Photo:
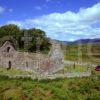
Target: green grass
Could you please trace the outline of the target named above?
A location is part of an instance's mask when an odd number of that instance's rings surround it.
[[[66,79],[68,78],[63,79],[47,80],[42,80],[38,82],[37,80],[25,79],[9,79],[8,77],[0,76],[0,100],[74,100],[72,99],[79,100],[100,100],[100,80],[99,82],[100,76],[99,79],[96,79],[92,77],[84,78],[76,78]]]
[[[69,66],[65,66],[64,68],[65,72],[68,72],[70,70],[72,72],[86,72],[87,71],[87,67],[85,66],[75,65],[71,65]]]
[[[65,68],[55,73],[56,74],[61,74],[70,72],[71,73],[78,73],[87,72],[88,70],[89,69],[85,66],[77,65],[66,65],[63,67]]]
[[[8,70],[5,68],[0,67],[0,75],[9,75],[13,76],[20,75],[33,75],[33,73],[32,72],[20,70],[13,68],[9,70]]]
[[[36,80],[32,80],[29,78],[17,78],[13,79],[3,75],[0,75],[0,100],[75,100],[100,100],[100,72],[96,72],[93,68],[92,74],[93,75],[89,77],[77,78],[66,78],[62,79],[48,80],[39,80],[41,81]],[[82,68],[81,70],[83,70]]]
[[[80,45],[74,44],[69,44],[63,48],[64,52],[65,61],[66,60],[78,61],[82,60],[84,62],[89,62],[97,64],[100,64],[100,44],[86,44],[88,45],[84,44],[82,45],[81,43]]]

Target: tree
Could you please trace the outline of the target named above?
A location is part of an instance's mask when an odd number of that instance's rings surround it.
[[[8,40],[9,41],[13,42],[14,44],[18,46],[18,41],[17,41],[20,36],[19,37],[20,33],[20,29],[17,25],[11,24],[7,25],[5,25],[1,27],[0,28],[0,44],[3,45],[1,44]]]
[[[40,51],[49,51],[49,50],[51,46],[51,45],[48,38],[47,37],[45,32],[39,29],[32,28],[32,29],[27,30],[28,34],[32,37],[32,41],[30,43],[29,47],[29,51],[34,52],[35,50],[35,52],[39,50]]]
[[[24,50],[24,40],[23,42],[22,37],[24,37],[24,33],[27,32],[30,37],[32,37],[32,39],[29,44],[27,48],[28,51],[32,52],[36,52],[37,50],[37,46],[39,47],[38,50],[44,52],[49,51],[49,50],[51,46],[51,45],[48,38],[47,37],[45,32],[39,29],[31,28],[33,29],[20,29],[17,25],[12,24],[6,25],[5,25],[1,27],[0,28],[0,41],[1,39],[0,43],[4,43],[7,39],[8,40],[14,43],[15,44],[14,40],[15,41],[17,42],[17,48],[21,49],[19,50]]]
[[[4,37],[5,36],[11,36],[16,39],[17,39],[20,34],[20,28],[16,25],[12,24],[8,24],[10,25],[7,25],[0,27],[0,38]]]

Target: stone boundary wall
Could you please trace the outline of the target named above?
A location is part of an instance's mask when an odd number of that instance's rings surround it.
[[[89,72],[84,72],[80,73],[73,73],[59,74],[46,75],[44,76],[42,75],[38,76],[34,75],[36,76],[32,75],[16,75],[12,76],[8,74],[4,75],[5,76],[9,77],[10,78],[29,78],[33,80],[36,79],[40,80],[45,79],[50,79],[63,78],[72,78],[77,77],[82,78],[83,77],[87,77],[91,76],[91,73]]]

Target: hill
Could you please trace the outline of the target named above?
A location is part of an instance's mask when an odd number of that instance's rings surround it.
[[[77,43],[75,44],[79,43],[84,44],[92,43],[99,44],[100,42],[100,38],[97,38],[93,39],[83,39],[77,40],[71,43]]]

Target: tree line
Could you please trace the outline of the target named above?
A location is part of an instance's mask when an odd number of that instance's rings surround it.
[[[34,52],[38,51],[42,52],[46,52],[50,50],[51,44],[49,40],[49,38],[47,38],[46,33],[43,31],[39,29],[34,28],[28,29],[20,29],[17,25],[13,24],[8,24],[10,25],[5,25],[0,27],[0,46],[1,44],[2,46],[5,41],[9,41],[14,44],[15,48],[19,50],[24,51],[26,50],[30,52]],[[25,44],[27,41],[28,45]],[[27,33],[26,35],[25,37],[25,33]],[[31,40],[30,38],[31,36]],[[26,41],[25,39],[26,37]]]

